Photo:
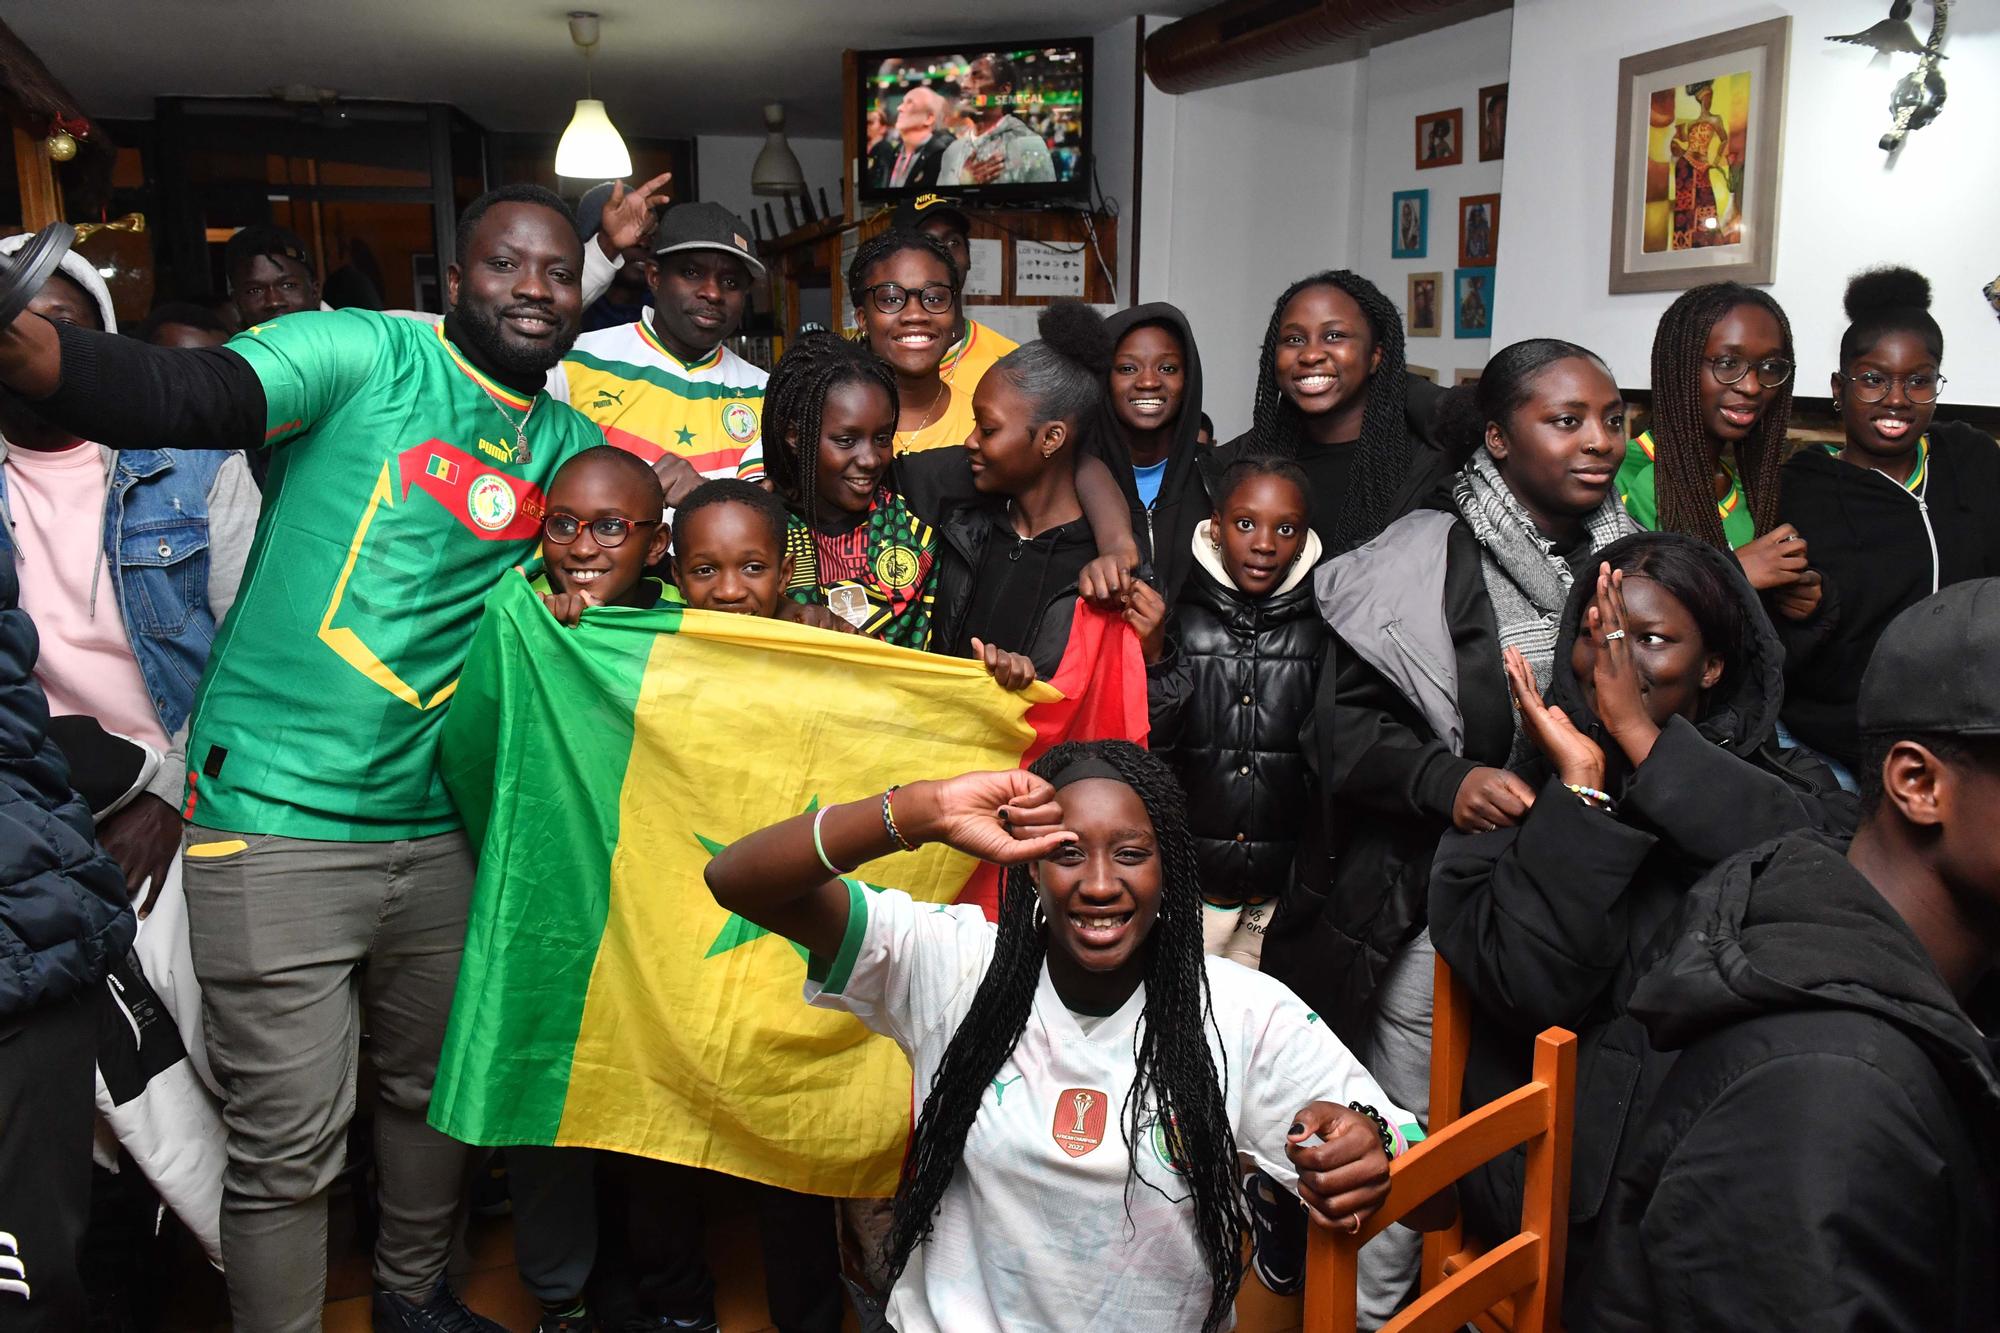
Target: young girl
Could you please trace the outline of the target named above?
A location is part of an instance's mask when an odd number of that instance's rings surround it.
[[[1203,467],[1210,461],[1198,440],[1201,424],[1202,374],[1193,332],[1182,312],[1172,305],[1153,302],[1116,313],[1106,323],[1114,344],[1107,389],[1115,427],[1114,471],[1125,486],[1142,559],[1151,566],[1153,584],[1171,606],[1193,566],[1193,531],[1213,510]]]
[[[1150,748],[1173,768],[1187,793],[1204,901],[1204,943],[1207,951],[1256,968],[1276,888],[1289,873],[1308,802],[1301,731],[1312,711],[1327,638],[1310,581],[1320,542],[1306,523],[1310,492],[1302,470],[1287,460],[1253,456],[1233,462],[1219,479],[1215,509],[1191,535],[1192,572],[1172,613],[1171,632],[1155,631],[1143,644],[1149,666]]]
[[[1252,430],[1223,447],[1218,464],[1246,454],[1270,454],[1295,460],[1307,475],[1312,497],[1311,527],[1321,540],[1323,559],[1339,555],[1368,541],[1427,496],[1450,475],[1456,464],[1412,430],[1407,415],[1409,394],[1401,314],[1377,287],[1357,274],[1343,270],[1316,274],[1288,287],[1275,306],[1262,351]]]
[[[1847,287],[1846,306],[1849,318],[1831,388],[1846,434],[1843,446],[1801,449],[1785,467],[1779,515],[1810,541],[1836,598],[1823,633],[1787,635],[1785,723],[1796,738],[1850,770],[1861,760],[1855,708],[1861,678],[1881,632],[1899,612],[1947,584],[2000,574],[2000,526],[1993,513],[2000,496],[2000,449],[1992,438],[1967,425],[1933,420],[1941,390],[1942,331],[1929,312],[1930,284],[1906,267],[1861,273]]]
[[[1594,554],[1595,578],[1579,579],[1565,608],[1547,695],[1518,649],[1508,648],[1505,669],[1534,753],[1522,769],[1533,781],[1532,805],[1514,825],[1489,833],[1448,833],[1438,848],[1431,883],[1431,930],[1437,946],[1476,1001],[1463,1104],[1471,1108],[1511,1090],[1526,1078],[1533,1034],[1553,1024],[1579,1032],[1569,1268],[1581,1292],[1596,1222],[1628,1116],[1647,1096],[1636,1080],[1648,1037],[1625,1007],[1659,929],[1672,919],[1688,890],[1719,860],[1788,832],[1810,828],[1842,837],[1852,832],[1856,808],[1824,765],[1775,742],[1784,653],[1760,602],[1727,554],[1694,539],[1661,533],[1629,536]],[[1468,1223],[1487,1241],[1503,1240],[1518,1228],[1522,1172],[1518,1156],[1476,1174],[1466,1185]]]
[[[1690,288],[1672,303],[1659,322],[1652,350],[1653,425],[1629,443],[1617,479],[1618,493],[1634,519],[1644,528],[1684,533],[1726,551],[1733,548],[1753,588],[1772,594],[1774,608],[1789,619],[1804,620],[1816,611],[1821,595],[1820,576],[1807,565],[1807,545],[1795,528],[1778,522],[1779,480],[1785,457],[1795,361],[1791,329],[1782,308],[1765,292],[1732,282]]]
[[[1388,1160],[1416,1131],[1326,1028],[1278,984],[1201,952],[1199,890],[1181,793],[1159,760],[1125,742],[1060,745],[1023,770],[914,783],[777,824],[739,841],[711,861],[706,878],[719,904],[809,949],[808,998],[853,1013],[909,1053],[921,1103],[895,1204],[889,1321],[903,1333],[1130,1328],[1218,1330],[1231,1320],[1245,1227],[1234,1184],[1239,1151],[1299,1193],[1330,1226],[1354,1231],[1386,1193]],[[899,891],[870,891],[844,869],[930,840],[1008,866],[997,926],[971,908],[920,905]],[[1437,1226],[1443,1200],[1421,1220]]]
[[[848,292],[865,342],[892,369],[898,388],[898,412],[893,448],[898,455],[963,443],[973,426],[972,385],[956,388],[940,376],[940,365],[957,337],[962,279],[944,243],[926,232],[892,229],[861,242],[847,271]]]

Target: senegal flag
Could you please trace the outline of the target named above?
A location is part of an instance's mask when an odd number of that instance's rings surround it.
[[[1058,739],[1145,735],[1144,673],[1134,638],[1116,617],[1079,605],[1069,653],[1055,679],[1017,695],[996,687],[977,664],[767,619],[678,609],[593,609],[575,629],[557,626],[523,578],[508,577],[490,599],[446,720],[439,764],[480,858],[460,977],[435,1083],[430,1123],[462,1142],[599,1147],[712,1169],[805,1192],[847,1197],[892,1193],[911,1114],[910,1068],[899,1050],[849,1017],[803,1004],[804,957],[795,946],[717,907],[702,881],[707,860],[730,841],[793,813],[876,794],[892,783],[1020,764]],[[863,867],[856,877],[940,903],[963,895],[977,863],[940,846]]]

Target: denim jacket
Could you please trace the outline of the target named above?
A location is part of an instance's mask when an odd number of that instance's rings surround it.
[[[103,563],[92,579],[93,599],[106,570],[114,581],[125,631],[163,729],[180,745],[217,626],[236,594],[261,502],[241,455],[232,451],[144,450],[100,450],[109,473],[105,510],[100,517]],[[154,785],[176,805],[185,765],[172,755]],[[13,519],[8,507],[5,468],[0,468],[0,548],[14,550]],[[0,440],[0,464],[4,463],[7,445]]]

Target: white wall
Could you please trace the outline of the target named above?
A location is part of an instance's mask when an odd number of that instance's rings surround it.
[[[1360,216],[1359,172],[1365,83],[1362,62],[1356,61],[1176,96],[1146,86],[1139,300],[1173,302],[1187,314],[1199,342],[1204,374],[1204,404],[1222,440],[1249,428],[1258,358],[1274,297],[1301,275],[1351,262]]]
[[[721,203],[748,221],[752,209],[760,211],[765,198],[753,195],[750,186],[752,169],[765,141],[761,134],[752,136],[699,135],[696,139],[696,161],[700,201]],[[829,204],[837,211],[840,207],[842,140],[788,136],[788,141],[799,161],[817,209],[819,189],[824,188]],[[782,199],[771,197],[780,232],[786,230]]]
[[[1114,303],[1118,308],[1130,304],[1132,215],[1136,202],[1133,186],[1137,154],[1134,123],[1135,83],[1139,76],[1137,54],[1138,20],[1133,18],[1093,34],[1093,102],[1090,111],[1097,186],[1118,211]]]
[[[1956,4],[1945,48],[1949,101],[1933,125],[1913,133],[1893,164],[1877,147],[1892,84],[1912,65],[1910,56],[1873,68],[1866,50],[1825,42],[1825,35],[1861,31],[1884,16],[1880,0],[1682,0],[1673,6],[1604,3],[1600,0],[1517,0],[1513,15],[1510,128],[1494,331],[1500,343],[1545,333],[1569,338],[1600,352],[1627,386],[1647,385],[1652,331],[1674,293],[1608,295],[1616,75],[1622,57],[1784,14],[1793,14],[1775,282],[1770,290],[1788,311],[1798,345],[1801,391],[1824,396],[1845,321],[1840,305],[1846,277],[1863,266],[1906,262],[1932,279],[1935,313],[1947,336],[1948,401],[2000,404],[2000,326],[1979,291],[2000,272],[1993,207],[2000,194],[2000,77],[2000,5]],[[1931,6],[1919,5],[1912,19],[1920,36],[1927,31]]]
[[[1365,149],[1361,179],[1362,215],[1350,266],[1374,282],[1405,314],[1410,273],[1433,272],[1441,274],[1440,334],[1408,339],[1408,362],[1438,371],[1442,383],[1450,385],[1458,370],[1478,370],[1490,353],[1487,339],[1455,339],[1450,301],[1458,253],[1458,201],[1462,196],[1500,193],[1503,229],[1515,201],[1502,188],[1503,161],[1478,161],[1478,89],[1508,81],[1511,14],[1503,11],[1374,49],[1366,58]],[[1465,138],[1462,164],[1418,170],[1415,165],[1415,117],[1456,107],[1462,111]],[[1429,191],[1428,255],[1421,259],[1392,259],[1393,195],[1413,188]],[[1534,146],[1508,136],[1525,151]]]

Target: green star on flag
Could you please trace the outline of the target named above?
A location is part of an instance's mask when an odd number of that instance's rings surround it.
[[[704,959],[712,958],[753,942],[772,932],[732,912],[720,932],[704,954]],[[696,832],[694,838],[712,858],[723,850],[725,845]],[[795,942],[786,941],[802,960],[809,960],[808,950]],[[811,814],[818,809],[818,801],[815,795],[808,803],[803,813]]]

